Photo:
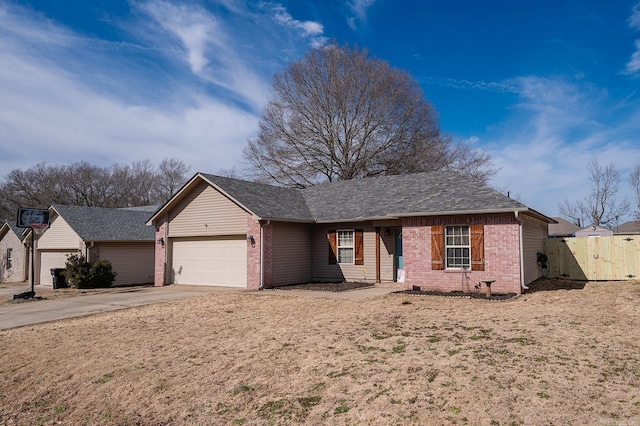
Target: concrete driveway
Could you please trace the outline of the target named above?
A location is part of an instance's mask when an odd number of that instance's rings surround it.
[[[133,307],[184,299],[214,293],[250,293],[256,295],[311,297],[329,298],[360,301],[385,295],[398,290],[398,288],[370,287],[337,293],[333,292],[285,290],[274,290],[252,291],[240,288],[180,285],[171,285],[162,287],[132,287],[124,288],[120,291],[94,294],[80,294],[75,296],[56,299],[35,300],[8,304],[0,307],[0,330],[105,312]],[[20,287],[9,286],[0,288],[0,298],[11,299],[13,295],[28,290],[30,286]],[[37,296],[39,285],[35,288]]]
[[[95,294],[81,294],[76,296],[45,300],[36,300],[14,303],[0,307],[0,330],[64,319],[117,310],[132,307],[177,300],[213,293],[220,293],[241,292],[246,290],[235,288],[200,286],[173,285],[161,287],[132,287],[124,288],[120,291]],[[16,292],[16,288],[0,288],[0,297],[10,299]],[[27,290],[27,288],[19,288],[18,293]],[[36,286],[36,295],[39,290]]]

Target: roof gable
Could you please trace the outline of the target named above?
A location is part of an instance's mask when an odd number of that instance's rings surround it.
[[[206,180],[213,184],[222,192],[251,213],[264,219],[274,219],[312,222],[313,218],[300,190],[223,177],[207,174],[201,174]]]
[[[16,225],[16,221],[10,221],[6,220],[0,228],[0,236],[4,235],[5,232],[11,232],[20,240],[22,240],[22,237],[23,229],[17,227]]]

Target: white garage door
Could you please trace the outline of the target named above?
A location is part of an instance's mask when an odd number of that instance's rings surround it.
[[[68,256],[77,253],[77,251],[40,251],[40,279],[39,283],[42,285],[53,286],[53,282],[50,269],[54,268],[65,268],[65,264]]]
[[[172,250],[171,281],[176,284],[209,285],[215,286],[246,287],[247,283],[247,244],[245,235],[234,238],[196,239],[172,239]]]

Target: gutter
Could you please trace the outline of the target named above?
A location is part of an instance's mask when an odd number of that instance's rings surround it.
[[[271,220],[267,220],[266,224],[261,224],[260,229],[260,283],[259,290],[264,290],[264,226],[270,226]]]
[[[519,223],[519,237],[520,271],[520,284],[522,289],[526,290],[530,289],[524,283],[524,258],[523,235],[523,224],[522,220],[519,216],[519,213],[517,209],[516,211],[514,211],[515,218]]]
[[[423,217],[428,216],[463,215],[467,214],[468,215],[489,214],[496,213],[509,213],[514,212],[514,208],[503,208],[499,209],[475,210],[456,210],[452,211],[422,212],[400,213],[393,213],[389,216],[394,216],[399,218],[404,217]],[[515,210],[516,218],[518,218],[518,212],[529,212],[530,209],[523,207]]]

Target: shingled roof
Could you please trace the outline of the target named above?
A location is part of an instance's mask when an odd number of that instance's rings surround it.
[[[121,209],[54,204],[51,207],[57,215],[63,218],[76,233],[85,241],[153,241],[155,237],[155,228],[145,225],[151,211],[155,210],[155,206],[140,208],[129,208]]]
[[[431,172],[397,176],[384,176],[325,183],[303,189],[287,188],[207,174],[198,173],[168,202],[153,215],[148,223],[152,223],[159,214],[183,196],[184,191],[200,179],[215,187],[248,212],[263,220],[299,221],[304,222],[339,222],[397,218],[415,216],[492,213],[517,211],[532,215],[552,224],[554,220],[484,185],[470,180],[455,172]]]
[[[387,176],[327,183],[303,189],[302,194],[316,221],[322,222],[335,221],[347,221],[395,217],[419,216],[439,214],[457,214],[523,210],[528,210],[527,206],[495,191],[485,185],[471,181],[454,172],[431,172],[407,175]]]

